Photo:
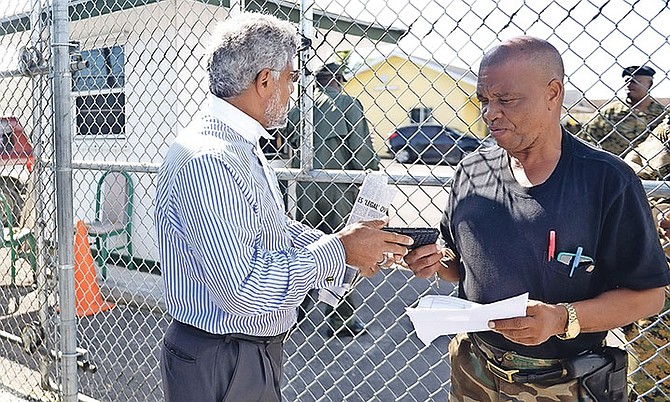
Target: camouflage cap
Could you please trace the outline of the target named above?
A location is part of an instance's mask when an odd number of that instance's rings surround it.
[[[316,71],[316,76],[327,76],[340,77],[343,81],[347,81],[345,80],[343,75],[345,68],[341,65],[337,63],[332,62],[324,65]]]
[[[655,71],[653,68],[646,66],[630,66],[625,68],[624,68],[622,73],[622,77],[638,75],[654,77]]]

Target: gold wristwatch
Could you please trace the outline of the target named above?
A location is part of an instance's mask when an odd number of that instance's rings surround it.
[[[573,339],[579,335],[581,329],[579,321],[577,315],[576,310],[572,304],[568,303],[558,303],[558,305],[563,306],[567,310],[568,314],[568,318],[566,327],[564,333],[556,335],[560,340],[566,340]]]

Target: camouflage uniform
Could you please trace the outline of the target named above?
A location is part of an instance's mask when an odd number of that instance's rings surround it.
[[[495,402],[499,401],[576,402],[594,402],[580,386],[577,379],[572,380],[562,383],[550,385],[527,383],[510,383],[494,375],[486,366],[486,359],[480,353],[484,353],[489,359],[505,369],[541,369],[555,366],[561,363],[556,359],[539,359],[526,357],[510,352],[499,354],[480,343],[480,350],[475,346],[467,334],[459,334],[448,344],[452,370],[449,402]]]
[[[663,180],[670,175],[670,145],[668,142],[670,135],[670,122],[667,115],[665,121],[655,128],[653,133],[626,155],[625,160],[635,171],[640,178],[647,180]]]
[[[367,122],[360,101],[331,87],[316,85],[313,114],[314,131],[313,136],[314,150],[313,169],[356,170],[378,170],[379,159],[374,150]],[[296,220],[304,222],[328,234],[333,233],[343,228],[354,204],[358,191],[358,186],[348,183],[297,181],[296,186]],[[337,306],[336,313],[329,317],[328,321],[333,329],[339,329],[346,320],[348,326],[355,325],[351,318],[354,314],[353,296],[350,292],[343,302]],[[295,107],[289,113],[289,118],[286,130],[288,141],[295,150],[300,146],[300,111]],[[298,151],[290,163],[293,168],[300,168],[300,156]],[[326,314],[330,314],[331,309],[329,305],[326,309]]]
[[[373,148],[367,121],[364,116],[361,103],[356,99],[332,88],[317,85],[315,93],[313,116],[314,128],[314,148],[313,169],[378,170],[379,160]],[[347,183],[317,182],[298,182],[296,193],[297,201],[296,220],[305,222],[327,233],[333,233],[343,228],[355,201],[358,191],[357,186]],[[293,168],[300,168],[300,157],[298,148],[300,144],[300,111],[295,107],[290,112],[286,131],[289,144],[298,151],[290,163]]]
[[[658,126],[654,129],[653,134],[664,147],[660,147],[654,155],[658,157],[661,153],[668,154],[670,153],[670,145],[668,142],[670,138],[670,115],[666,115],[666,117],[662,124]],[[666,164],[663,164],[657,168],[658,172],[657,178],[661,180],[665,180],[670,174],[670,163]]]
[[[662,120],[665,113],[664,107],[653,99],[645,111],[631,109],[629,105],[619,101],[612,102],[605,106],[594,119],[585,126],[581,137],[594,144],[599,145],[604,149],[617,155],[624,153],[643,141],[649,134]]]

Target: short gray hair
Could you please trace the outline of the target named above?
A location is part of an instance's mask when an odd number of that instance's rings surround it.
[[[297,30],[292,24],[272,16],[259,13],[244,12],[221,22],[212,36],[207,54],[207,68],[209,75],[209,84],[210,92],[219,98],[227,98],[239,95],[252,84],[260,71],[266,68],[277,71],[281,71],[292,62],[300,42]],[[273,76],[278,77],[278,73]]]

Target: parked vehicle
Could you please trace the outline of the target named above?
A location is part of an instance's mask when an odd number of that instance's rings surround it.
[[[474,137],[466,135],[454,129],[434,123],[415,123],[400,127],[391,133],[386,142],[389,151],[399,163],[410,163],[419,162],[427,164],[457,164],[466,155],[475,150],[483,144],[488,146],[488,141],[483,141]]]
[[[15,117],[0,117],[0,188],[8,202],[14,218],[14,222],[18,222],[24,203],[24,192],[28,183],[33,166],[33,149],[31,144],[21,125]],[[4,224],[4,211],[1,215]]]

